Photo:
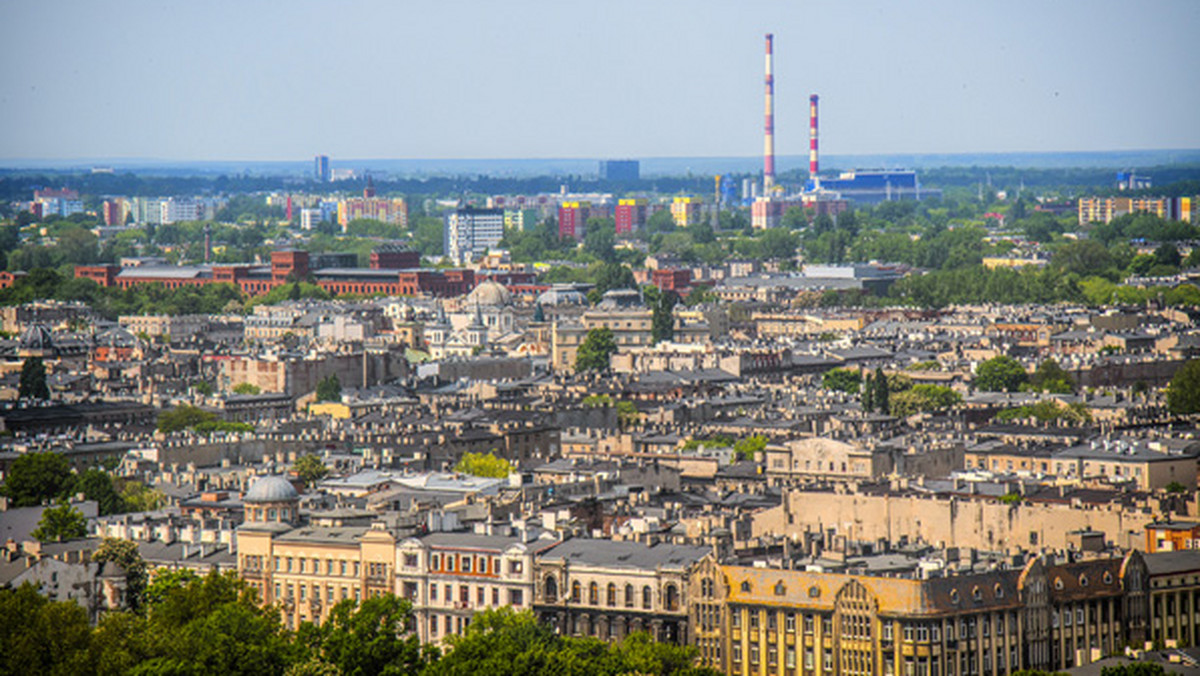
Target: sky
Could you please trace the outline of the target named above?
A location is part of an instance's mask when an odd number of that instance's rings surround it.
[[[758,155],[762,147],[764,33],[775,35],[776,141],[780,156],[807,153],[807,96],[821,96],[821,150],[832,154],[1050,152],[1200,148],[1200,0],[789,0],[589,0],[427,0],[0,0],[0,159],[302,160],[323,153],[339,159],[712,157]]]

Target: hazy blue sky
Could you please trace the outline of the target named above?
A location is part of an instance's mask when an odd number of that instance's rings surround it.
[[[810,1],[432,1],[198,0],[194,1],[0,0],[0,158],[158,158],[188,160],[295,160],[323,152],[337,158],[440,158],[746,156],[761,150],[763,33],[775,33],[777,153],[802,155],[807,149],[807,96],[821,95],[822,149],[834,154],[1200,148],[1200,0]]]

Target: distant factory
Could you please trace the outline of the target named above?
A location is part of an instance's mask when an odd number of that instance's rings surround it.
[[[818,125],[818,94],[810,95],[809,177],[804,185],[790,192],[776,181],[774,146],[774,116],[773,34],[766,34],[764,155],[762,186],[748,180],[742,185],[742,199],[752,204],[752,225],[757,228],[777,227],[788,209],[799,206],[814,215],[827,214],[835,217],[849,207],[849,203],[872,204],[887,201],[912,199],[917,200],[940,195],[940,190],[922,189],[916,171],[905,169],[858,169],[841,172],[837,177],[822,177],[819,170]]]

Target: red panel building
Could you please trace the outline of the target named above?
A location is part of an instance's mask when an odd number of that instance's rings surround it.
[[[558,216],[559,238],[582,239],[585,233],[587,220],[590,216],[590,204],[586,202],[565,202],[559,205]]]
[[[647,201],[643,199],[620,199],[615,211],[615,230],[617,234],[630,233],[640,230],[644,226],[647,216]]]

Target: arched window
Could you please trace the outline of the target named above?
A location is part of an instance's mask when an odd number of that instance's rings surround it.
[[[615,584],[609,582],[607,589],[607,605],[614,608],[617,604],[617,589]]]
[[[589,584],[589,594],[588,603],[591,605],[599,605],[599,600],[598,585],[595,581]]]
[[[277,512],[275,508],[270,508],[268,511],[268,519],[271,520],[275,520],[277,517]]]
[[[558,594],[556,579],[552,576],[547,576],[544,585],[544,596],[547,603],[556,603]]]
[[[679,595],[677,587],[673,584],[668,584],[665,590],[665,597],[664,602],[667,611],[677,611],[679,608]]]
[[[630,584],[625,585],[625,593],[624,606],[631,609],[635,604],[635,598],[634,587]]]
[[[650,586],[644,586],[642,593],[642,604],[644,609],[652,609],[652,590]]]
[[[581,585],[578,581],[572,582],[571,591],[571,602],[575,603],[579,603],[581,600]]]

